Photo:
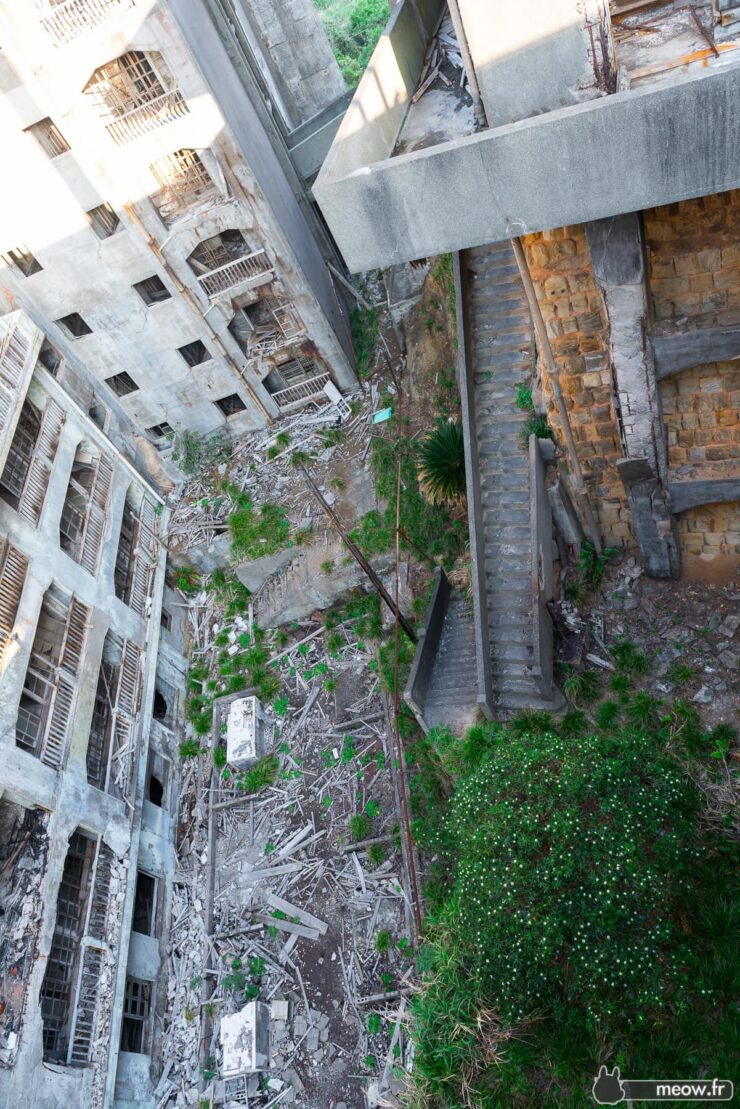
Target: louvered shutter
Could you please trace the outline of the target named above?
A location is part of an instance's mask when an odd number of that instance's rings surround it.
[[[35,451],[30,464],[18,506],[18,513],[36,527],[39,522],[51,473],[54,458],[65,418],[65,414],[62,408],[50,399],[44,412]]]
[[[72,718],[89,619],[89,609],[73,597],[69,606],[63,642],[52,695],[46,732],[40,753],[41,760],[54,769],[59,769],[65,764]]]
[[[31,347],[31,341],[18,326],[12,326],[0,341],[0,434],[8,427],[12,416],[16,410],[20,408],[21,396],[26,380],[26,373]]]
[[[113,469],[112,461],[106,455],[101,454],[99,460],[90,496],[81,547],[80,564],[92,574],[96,574],[105,529],[106,515],[110,497]]]
[[[141,649],[129,640],[124,640],[116,699],[114,709],[113,736],[113,747],[110,774],[110,779],[116,790],[126,797],[130,794],[135,751],[135,727],[140,697]]]
[[[1,666],[14,629],[19,604],[28,566],[28,559],[19,551],[8,544],[4,552],[0,549],[0,666]]]
[[[153,578],[153,574],[156,563],[157,541],[157,519],[153,504],[145,499],[142,503],[139,516],[135,558],[133,570],[130,603],[130,607],[141,616],[145,616]]]

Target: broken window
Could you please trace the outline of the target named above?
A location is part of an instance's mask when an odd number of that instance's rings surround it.
[[[231,394],[214,402],[226,418],[227,417],[234,415],[246,409],[246,405],[238,394]]]
[[[3,254],[2,257],[5,263],[19,271],[22,275],[27,277],[41,271],[43,268],[36,258],[25,247],[18,247]]]
[[[42,416],[27,399],[23,404],[5,466],[0,479],[0,496],[34,526],[38,525],[47,491],[53,462],[65,417],[63,410],[54,401],[48,400]]]
[[[103,453],[82,443],[76,451],[60,521],[60,545],[67,554],[91,573],[96,573],[105,525],[105,516],[108,506],[112,481],[113,467],[109,458]]]
[[[129,602],[132,580],[132,571],[134,560],[134,548],[136,536],[136,519],[133,508],[128,497],[125,501],[114,572],[114,586],[116,596],[125,603]]]
[[[187,112],[187,106],[166,68],[161,55],[134,50],[124,54],[96,70],[84,90],[94,98],[102,115],[107,121],[107,130],[117,144],[124,143]]]
[[[171,294],[159,276],[154,275],[148,278],[134,284],[133,287],[144,302],[148,306],[162,302],[171,299]]]
[[[38,360],[47,371],[56,377],[61,361],[61,356],[57,350],[45,339],[42,344],[38,357]]]
[[[107,633],[98,676],[93,715],[87,749],[87,778],[90,785],[119,797],[129,796],[134,752],[135,726],[139,711],[141,650],[129,640],[121,641],[111,633]]]
[[[57,325],[61,327],[69,337],[73,339],[87,335],[92,333],[92,330],[83,318],[79,313],[74,312],[56,320]]]
[[[120,220],[110,204],[104,203],[85,213],[91,227],[99,239],[105,239],[112,236],[119,226]]]
[[[154,805],[161,808],[165,805],[166,788],[169,776],[169,762],[165,757],[154,750],[150,748],[147,776],[147,798]]]
[[[168,445],[174,434],[174,430],[167,421],[163,421],[148,428],[147,431],[155,440],[166,440],[166,443],[158,442],[157,445],[161,449]]]
[[[157,883],[156,878],[142,871],[138,871],[136,885],[132,927],[134,931],[147,936],[155,936],[155,930]]]
[[[41,426],[41,418],[35,407],[26,399],[23,404],[2,475],[0,475],[0,497],[17,510],[25,484],[27,475],[30,467]]]
[[[167,701],[158,688],[155,688],[153,703],[153,708],[152,715],[154,720],[163,721],[167,720],[168,710],[168,706]]]
[[[212,357],[202,341],[197,340],[177,348],[179,352],[189,366],[194,367],[207,361]]]
[[[105,383],[112,389],[116,396],[122,397],[138,390],[139,387],[127,372],[121,372],[117,374],[105,379]]]
[[[151,197],[152,201],[164,223],[169,226],[184,210],[215,197],[217,190],[214,182],[208,173],[198,152],[192,149],[184,148],[157,160],[151,166],[151,171],[159,186],[159,190]]]
[[[125,1052],[144,1053],[149,1050],[149,1016],[150,1012],[152,983],[127,976],[124,997],[120,1050]]]
[[[237,229],[229,229],[199,243],[189,256],[188,263],[193,271],[198,276],[209,273],[214,270],[243,258],[252,252],[241,231]]]
[[[43,1047],[45,1060],[66,1063],[70,1038],[73,988],[85,920],[85,911],[92,873],[95,842],[77,830],[70,839],[57,899],[57,909],[53,937],[40,997],[43,1026]]]
[[[65,763],[75,697],[87,633],[89,610],[74,597],[53,585],[45,593],[37,625],[21,696],[16,725],[16,742],[18,746],[39,758],[54,769],[58,769]]]
[[[26,133],[32,135],[40,145],[42,149],[50,158],[54,158],[70,149],[69,145],[51,119],[47,117],[25,129]]]
[[[172,616],[170,612],[163,607],[161,611],[161,616],[160,620],[161,628],[166,631],[171,631],[172,625]]]
[[[146,615],[156,561],[157,542],[156,533],[156,516],[153,505],[132,487],[127,493],[119,538],[114,575],[114,584],[116,596],[140,615]]]
[[[43,1035],[44,1059],[60,1063],[83,1065],[89,1062],[94,1032],[110,889],[112,854],[107,846],[78,830],[70,838],[57,900],[57,911],[52,942],[40,995]]]
[[[2,665],[5,653],[13,635],[15,623],[28,565],[28,558],[0,537],[0,666]]]

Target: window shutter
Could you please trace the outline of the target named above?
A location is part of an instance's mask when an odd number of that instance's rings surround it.
[[[73,597],[68,610],[63,642],[51,702],[46,733],[41,746],[40,755],[42,761],[57,771],[62,767],[66,759],[71,724],[89,619],[89,609]]]
[[[140,680],[142,652],[138,646],[129,640],[124,640],[117,692],[114,710],[113,735],[113,746],[111,760],[110,778],[118,791],[126,798],[130,795],[135,752],[136,722],[139,706],[141,684]]]
[[[105,529],[107,508],[109,503],[113,471],[113,464],[105,454],[100,454],[97,469],[90,497],[81,548],[80,564],[92,574],[96,574]]]
[[[34,526],[38,526],[50,478],[52,466],[63,425],[66,417],[62,408],[50,399],[43,415],[35,452],[30,464],[18,506],[18,512]]]
[[[141,616],[145,616],[153,579],[153,574],[156,564],[157,542],[157,518],[152,503],[144,499],[140,510],[131,590],[130,607]]]
[[[29,560],[13,546],[7,545],[4,552],[0,549],[0,666],[1,666],[14,629],[16,618]]]

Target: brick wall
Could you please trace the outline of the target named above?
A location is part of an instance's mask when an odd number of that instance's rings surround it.
[[[738,581],[736,571],[740,554],[740,502],[731,502],[705,505],[688,511],[678,516],[678,526],[682,557],[688,576],[714,578],[718,580]]]
[[[685,318],[693,326],[740,325],[740,189],[647,210],[643,214],[648,253],[653,307],[657,321],[675,322]]]
[[[614,464],[623,455],[614,405],[609,348],[609,328],[601,293],[594,280],[585,232],[582,226],[557,229],[525,237],[524,242],[528,263],[559,371],[560,382],[593,507],[598,516],[604,538],[611,545],[634,545],[631,517],[622,483]],[[559,442],[563,442],[558,415],[547,379],[544,384],[549,420]]]
[[[689,465],[715,464],[740,458],[740,362],[725,362],[698,367],[663,380],[660,384],[661,399],[667,435],[669,467],[673,468]]]

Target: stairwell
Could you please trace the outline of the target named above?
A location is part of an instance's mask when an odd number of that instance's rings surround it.
[[[524,707],[559,709],[563,703],[548,674],[542,675],[535,653],[535,618],[539,601],[533,581],[533,540],[529,453],[520,439],[527,416],[516,404],[517,386],[531,378],[536,358],[533,326],[513,249],[508,241],[471,249],[459,255],[461,339],[463,410],[469,446],[468,475],[471,547],[480,594],[476,616],[476,635],[479,655],[479,687],[486,667],[491,678],[485,682],[495,715],[503,717]]]

